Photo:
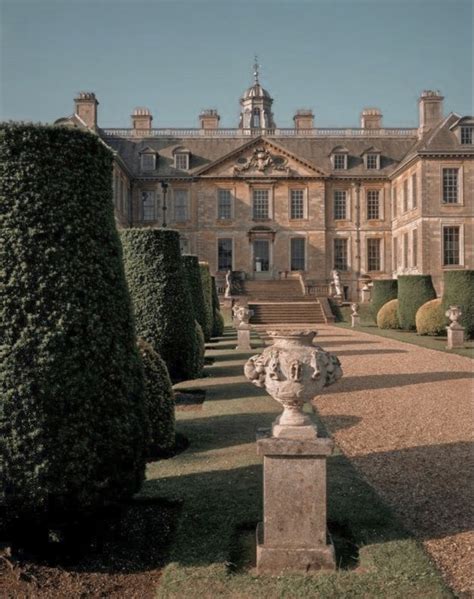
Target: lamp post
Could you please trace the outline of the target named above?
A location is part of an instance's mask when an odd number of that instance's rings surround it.
[[[168,186],[167,182],[161,181],[161,187],[163,196],[162,209],[162,216],[163,214],[162,223],[162,227],[167,227],[166,216],[167,205],[166,201],[166,197]]]

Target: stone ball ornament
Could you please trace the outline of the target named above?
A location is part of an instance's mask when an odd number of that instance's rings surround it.
[[[342,377],[342,369],[338,357],[313,344],[317,332],[309,330],[301,331],[280,330],[267,332],[274,342],[260,354],[251,357],[243,367],[246,378],[259,387],[265,388],[269,395],[283,406],[283,412],[276,420],[273,427],[273,435],[285,437],[315,436],[315,428],[309,415],[303,412],[303,405],[309,402],[326,387],[333,384]],[[296,427],[307,428],[306,433]]]

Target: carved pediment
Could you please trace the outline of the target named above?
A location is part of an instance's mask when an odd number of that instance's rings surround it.
[[[260,138],[259,140],[255,140],[224,156],[200,170],[195,174],[214,177],[248,177],[253,179],[263,177],[281,178],[296,177],[307,177],[324,176],[325,174],[307,162],[271,141]]]

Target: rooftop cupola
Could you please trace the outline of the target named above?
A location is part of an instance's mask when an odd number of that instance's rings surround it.
[[[245,91],[240,100],[241,110],[239,127],[246,129],[257,129],[261,130],[272,129],[276,127],[273,118],[273,114],[271,109],[273,101],[268,91],[263,88],[259,81],[259,66],[256,56],[254,67],[254,84]]]

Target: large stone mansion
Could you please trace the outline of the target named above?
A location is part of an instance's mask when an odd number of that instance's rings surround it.
[[[243,273],[248,279],[299,277],[310,284],[326,286],[334,269],[339,270],[347,299],[356,299],[365,280],[429,272],[439,293],[445,269],[474,268],[474,118],[454,113],[443,115],[443,98],[438,91],[424,91],[419,99],[419,126],[415,128],[384,128],[380,109],[366,108],[360,114],[360,128],[316,128],[312,110],[298,110],[294,116],[294,128],[277,128],[273,113],[273,99],[260,83],[257,69],[254,84],[240,97],[241,113],[238,128],[221,129],[216,109],[202,110],[197,129],[152,128],[152,115],[146,107],[133,110],[131,128],[103,129],[98,124],[98,102],[94,93],[82,92],[76,97],[74,115],[57,120],[56,124],[84,127],[94,130],[115,153],[113,184],[117,221],[120,227],[141,226],[161,227],[164,223],[180,232],[183,252],[198,254],[218,277],[229,269]]]

